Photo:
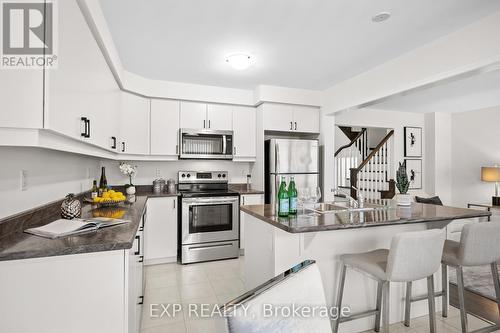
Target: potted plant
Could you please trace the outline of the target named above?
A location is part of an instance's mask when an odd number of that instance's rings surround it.
[[[125,175],[129,177],[129,184],[125,184],[126,192],[127,194],[131,195],[135,194],[136,191],[135,187],[132,182],[132,178],[137,174],[137,166],[133,166],[129,163],[121,162],[119,168],[121,172]]]
[[[403,206],[407,206],[411,205],[412,201],[411,195],[407,193],[410,185],[410,181],[409,181],[406,169],[406,161],[402,163],[399,163],[399,167],[396,174],[396,186],[400,193],[396,197],[397,204]]]

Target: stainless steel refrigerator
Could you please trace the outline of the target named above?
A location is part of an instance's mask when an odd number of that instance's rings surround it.
[[[298,190],[305,188],[316,188],[319,184],[319,144],[318,140],[293,139],[271,139],[265,141],[265,202],[268,204],[276,204],[277,194],[282,175],[286,177],[287,186],[290,180],[293,175]]]

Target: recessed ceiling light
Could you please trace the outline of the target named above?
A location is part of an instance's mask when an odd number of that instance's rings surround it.
[[[232,54],[227,56],[226,58],[226,62],[234,69],[239,70],[244,70],[250,67],[252,63],[253,58],[250,55],[242,53],[235,53],[237,54]]]
[[[389,12],[381,12],[372,17],[372,21],[377,23],[385,21],[389,19],[391,15]]]

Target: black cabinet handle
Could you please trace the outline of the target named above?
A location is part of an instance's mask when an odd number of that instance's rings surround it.
[[[144,296],[139,296],[139,300],[138,305],[142,305],[144,301]]]
[[[203,120],[203,128],[206,128],[206,120]]]
[[[211,120],[208,120],[208,127],[210,130],[211,126]]]
[[[111,138],[113,142],[111,147],[112,149],[116,149],[117,147],[117,141],[116,137],[112,136]]]
[[[83,122],[84,126],[84,130],[85,131],[81,132],[81,136],[86,138],[87,137],[88,127],[87,118],[85,117],[81,117],[81,121]]]
[[[136,234],[135,239],[137,239],[138,248],[137,251],[134,252],[134,255],[139,255],[140,253],[141,244],[140,243],[140,237],[141,236],[137,235]]]
[[[290,122],[290,130],[293,130],[293,122]]]
[[[295,130],[297,130],[297,122],[295,122]]]
[[[138,263],[139,262],[140,263],[144,262],[144,256],[140,256],[139,259]]]
[[[90,119],[87,119],[88,129],[87,136],[85,137],[90,138],[91,136],[91,123]]]
[[[122,150],[120,151],[125,152],[126,148],[125,142],[122,142]]]

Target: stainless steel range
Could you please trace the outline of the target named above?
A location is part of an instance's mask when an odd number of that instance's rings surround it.
[[[239,195],[228,190],[228,173],[224,171],[210,171],[206,172],[194,171],[179,171],[178,177],[179,190],[181,194],[180,215],[180,255],[182,264],[229,258],[235,258],[239,256]]]

